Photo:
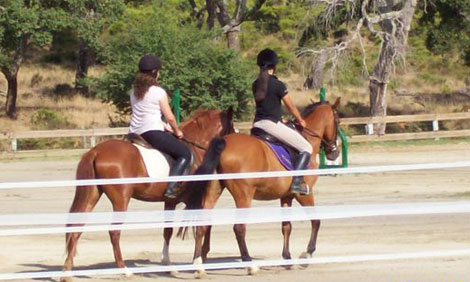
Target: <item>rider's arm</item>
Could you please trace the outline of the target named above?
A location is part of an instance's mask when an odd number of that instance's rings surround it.
[[[285,94],[282,98],[282,100],[284,104],[289,111],[300,124],[303,127],[307,126],[306,125],[305,121],[304,121],[299,112],[297,108],[293,103],[289,95],[290,94]]]
[[[160,106],[162,113],[164,116],[166,120],[172,128],[174,133],[178,138],[182,138],[183,134],[181,130],[179,129],[177,124],[176,119],[169,105],[167,95],[164,95],[160,101]]]

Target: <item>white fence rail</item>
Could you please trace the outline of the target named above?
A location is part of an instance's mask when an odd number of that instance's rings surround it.
[[[0,235],[45,234],[96,230],[129,229],[227,224],[289,221],[316,219],[351,218],[355,217],[405,215],[427,214],[470,213],[470,201],[455,201],[457,202],[388,204],[380,205],[324,206],[297,208],[286,208],[236,209],[201,211],[182,211],[107,213],[12,215],[6,215],[0,216]],[[136,182],[169,181],[185,181],[219,179],[274,177],[284,177],[296,175],[317,175],[384,172],[426,169],[436,169],[465,168],[470,167],[470,161],[461,162],[402,165],[321,170],[311,170],[288,172],[270,172],[172,177],[160,178],[141,178],[86,180],[23,182],[0,183],[0,189],[15,189],[36,187],[56,187],[110,183],[119,184]],[[308,259],[274,260],[204,264],[204,269],[215,269],[236,268],[254,266],[267,266],[372,261],[437,257],[458,257],[470,255],[470,249],[438,250],[426,252],[351,256],[321,257]],[[193,270],[199,270],[201,265],[187,265],[135,267],[126,269],[100,269],[69,271],[65,272],[59,271],[12,273],[0,274],[0,280],[49,278],[86,275],[99,275],[158,272]],[[94,224],[89,226],[67,228],[62,226],[56,227],[68,223],[81,223]],[[38,228],[22,228],[18,226],[38,226],[45,226]]]

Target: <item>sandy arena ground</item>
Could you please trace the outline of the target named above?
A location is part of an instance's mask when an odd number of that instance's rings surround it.
[[[337,220],[323,220],[314,257],[324,257],[466,249],[470,249],[470,214],[444,215],[395,216]],[[470,168],[400,172],[353,175],[320,178],[315,188],[316,205],[399,203],[470,200]],[[263,268],[257,276],[247,276],[244,269],[208,271],[205,280],[216,281],[339,281],[470,281],[470,256],[427,258],[364,262],[319,264],[313,265],[306,269],[286,270],[281,267]],[[35,235],[31,236],[0,237],[0,273],[61,270],[64,259],[64,235]],[[360,147],[353,150],[350,156],[350,167],[354,166],[463,161],[470,160],[470,143],[414,146],[404,148],[379,146],[373,147]],[[60,188],[9,190],[0,191],[0,214],[29,213],[62,213],[68,210],[74,194],[74,187]],[[78,158],[71,158],[67,160],[34,160],[10,161],[0,160],[0,181],[24,181],[73,179]],[[140,230],[136,231],[124,231],[121,238],[121,246],[127,266],[147,266],[159,263],[162,245],[162,230]],[[76,269],[114,268],[114,260],[107,232],[90,232],[84,234],[79,242],[79,253],[75,260]],[[250,252],[254,259],[281,259],[282,237],[279,224],[247,225],[247,241]],[[212,246],[208,262],[225,262],[238,261],[239,252],[231,226],[217,226],[213,228]],[[291,254],[296,257],[305,250],[310,232],[310,222],[294,222],[291,240]],[[193,240],[182,241],[174,237],[170,250],[171,259],[175,263],[191,263],[193,250]],[[129,281],[144,281],[193,280],[193,274],[185,272],[174,277],[166,274],[154,274],[136,275]],[[161,210],[162,204],[131,201],[130,211]],[[74,281],[110,281],[123,280],[121,276],[76,277]],[[228,208],[234,206],[230,195],[225,191],[216,208]],[[96,211],[110,211],[111,207],[107,199],[102,197]],[[279,201],[254,202],[254,206],[279,206]]]

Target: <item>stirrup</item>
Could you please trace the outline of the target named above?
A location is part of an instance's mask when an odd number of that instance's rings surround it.
[[[310,193],[309,185],[305,183],[301,183],[303,184],[299,185],[299,188],[291,188],[291,193],[295,195],[295,194],[304,195],[309,195]]]

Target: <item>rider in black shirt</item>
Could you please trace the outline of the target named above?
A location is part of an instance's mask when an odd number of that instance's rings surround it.
[[[299,112],[291,100],[286,87],[274,74],[276,65],[278,61],[277,53],[270,49],[264,49],[258,54],[257,63],[260,68],[260,73],[257,79],[252,86],[256,104],[256,112],[253,127],[261,128],[266,132],[272,135],[284,143],[298,150],[300,153],[294,167],[295,170],[302,170],[307,168],[313,150],[311,144],[303,138],[301,134],[282,123],[281,116],[281,100],[290,112],[301,126],[305,127],[306,124]],[[309,188],[302,185],[303,177],[294,175],[291,187],[291,192],[305,195],[309,193]]]

